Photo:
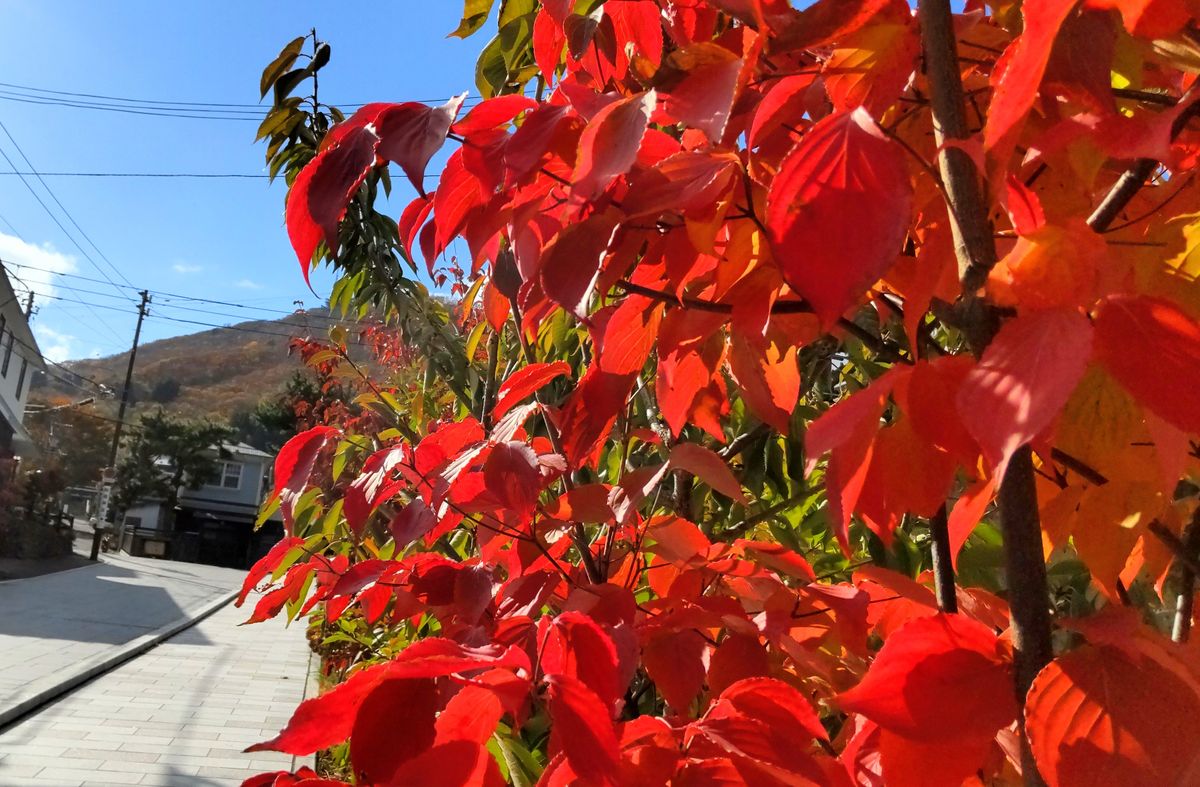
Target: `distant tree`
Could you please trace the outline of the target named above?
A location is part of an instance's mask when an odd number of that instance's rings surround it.
[[[149,399],[154,402],[162,404],[168,403],[174,400],[179,395],[181,387],[179,381],[173,378],[166,378],[157,382],[150,388]]]
[[[174,512],[182,489],[195,489],[214,478],[218,467],[218,456],[210,449],[231,438],[231,431],[228,427],[206,421],[190,421],[173,418],[160,410],[156,413],[142,416],[126,444],[124,453],[117,466],[117,476],[112,498],[115,511],[124,511],[140,500],[151,498],[163,500],[168,512]]]
[[[92,412],[91,407],[67,407],[58,409],[63,403],[69,403],[69,399],[51,399],[46,410],[29,413],[25,423],[39,451],[27,460],[29,468],[56,472],[67,486],[90,486],[98,482],[103,468],[107,466],[112,435],[112,423]]]

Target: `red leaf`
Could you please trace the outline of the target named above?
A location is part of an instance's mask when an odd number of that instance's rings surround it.
[[[767,724],[774,733],[795,741],[810,738],[828,741],[828,735],[810,701],[799,691],[791,685],[772,678],[763,677],[743,679],[726,688],[720,695],[721,700],[727,702],[744,715]]]
[[[850,110],[861,105],[878,118],[893,105],[913,73],[920,47],[920,41],[908,7],[902,4],[892,4],[888,18],[875,20],[871,25],[863,27],[851,36],[839,41],[822,68],[826,89],[835,110]]]
[[[800,124],[805,111],[802,100],[803,95],[811,88],[814,80],[814,74],[802,74],[783,77],[773,82],[772,86],[765,94],[755,109],[752,123],[747,135],[748,148],[755,149],[786,124]]]
[[[735,543],[742,548],[747,557],[763,566],[783,575],[809,581],[816,581],[816,575],[810,564],[800,555],[781,544],[773,542],[738,539]]]
[[[775,256],[785,281],[809,302],[822,322],[828,327],[862,296],[864,292],[890,268],[900,250],[907,231],[912,194],[903,148],[882,133],[865,109],[831,115],[812,128],[785,159],[768,195],[766,219]]]
[[[729,355],[730,370],[741,389],[743,399],[753,413],[783,435],[789,434],[792,413],[799,401],[802,381],[797,361],[798,347],[785,345],[772,333],[764,340],[756,342],[748,340],[735,330],[732,335],[732,346]]]
[[[405,458],[406,449],[396,448],[387,448],[374,453],[364,464],[362,472],[347,488],[343,498],[343,510],[348,526],[357,536],[375,509],[408,485],[407,480],[395,477],[396,466]]]
[[[721,144],[734,102],[743,61],[730,50],[714,42],[701,42],[674,53],[669,58],[670,65],[683,73],[679,81],[663,93],[660,108],[664,120],[672,120],[701,131],[714,144]]]
[[[503,506],[513,512],[522,522],[532,514],[543,486],[543,481],[536,452],[523,441],[511,441],[495,445],[484,462],[483,475],[487,489],[500,501]]]
[[[377,137],[365,128],[358,128],[347,134],[336,144],[327,147],[301,170],[288,193],[286,209],[286,223],[290,240],[301,264],[305,282],[309,282],[309,270],[318,244],[323,239],[331,254],[336,255],[338,244],[338,227],[349,201],[375,164]]]
[[[714,650],[711,656],[707,676],[708,688],[712,694],[718,695],[731,685],[745,678],[764,677],[769,673],[770,667],[769,659],[766,649],[760,642],[758,637],[741,634],[729,633]]]
[[[805,436],[805,476],[810,475],[824,453],[832,452],[826,471],[825,483],[835,532],[842,547],[849,554],[848,530],[851,513],[855,510],[869,469],[872,445],[880,426],[880,419],[892,389],[902,371],[889,371],[863,389],[836,403],[809,426]]]
[[[318,456],[329,440],[341,436],[340,430],[329,426],[318,426],[293,436],[281,449],[275,460],[274,469],[275,484],[274,495],[280,499],[280,507],[286,526],[290,532],[295,503],[303,493]]]
[[[374,784],[394,783],[396,773],[403,764],[431,747],[435,739],[435,714],[438,708],[438,690],[433,680],[385,679],[366,696],[356,713],[350,739],[350,757],[356,777],[361,781]]]
[[[721,494],[743,504],[748,502],[739,482],[730,470],[728,464],[718,455],[710,449],[695,443],[682,442],[673,447],[670,454],[669,465],[671,469],[687,471]]]
[[[642,663],[647,673],[654,682],[660,693],[674,712],[682,716],[688,716],[693,701],[702,689],[706,674],[705,655],[707,644],[704,638],[692,628],[679,631],[670,631],[657,634],[642,647]]]
[[[590,782],[601,787],[616,787],[618,783],[619,759],[617,738],[610,716],[601,699],[579,680],[567,675],[552,675],[547,677],[548,691],[548,704],[551,721],[551,751],[563,751],[572,769],[578,773],[587,775]]]
[[[452,129],[454,133],[464,136],[506,125],[522,112],[535,108],[539,105],[533,98],[519,94],[508,94],[484,100],[470,110],[463,119],[453,124]]]
[[[563,407],[561,419],[562,448],[571,468],[578,468],[584,464],[600,442],[608,435],[618,414],[624,407],[633,387],[638,373],[610,374],[603,371],[594,360]]]
[[[1126,29],[1135,35],[1149,40],[1170,38],[1188,25],[1196,13],[1196,7],[1186,0],[1087,0],[1085,7],[1100,9],[1119,9]]]
[[[931,361],[920,360],[913,368],[906,385],[897,386],[897,402],[911,421],[912,429],[924,440],[942,450],[966,467],[973,467],[977,462],[980,449],[956,409],[956,398],[963,382],[976,364],[971,356],[944,356]]]
[[[994,477],[973,484],[967,488],[955,503],[948,516],[948,530],[950,538],[952,564],[956,569],[958,555],[971,533],[982,519],[988,505],[994,496],[996,488],[996,481]]]
[[[1024,26],[1022,34],[1006,50],[993,73],[992,80],[994,91],[984,130],[984,146],[998,161],[1007,163],[1026,116],[1032,107],[1037,96],[1054,41],[1060,27],[1077,4],[1076,0],[1045,0],[1022,7]]]
[[[685,215],[694,211],[707,210],[730,189],[741,164],[734,154],[706,150],[705,152],[680,152],[669,156],[648,169],[632,177],[629,192],[622,202],[622,209],[629,219],[677,211]]]
[[[938,741],[917,741],[880,729],[878,737],[879,757],[887,787],[960,787],[973,781],[970,777],[977,775],[991,747],[991,740],[980,737],[966,740]]]
[[[555,499],[544,507],[544,511],[547,516],[564,521],[595,523],[611,522],[615,515],[609,503],[611,487],[605,484],[595,483],[577,486]]]
[[[505,787],[505,782],[501,775],[497,764],[486,748],[476,743],[459,740],[437,745],[406,763],[395,775],[395,781],[389,784],[406,785],[419,785],[423,787]]]
[[[481,204],[484,198],[477,178],[465,168],[463,149],[461,148],[450,156],[441,174],[438,187],[433,197],[435,234],[434,254],[440,254],[454,237],[461,232],[471,210]]]
[[[616,647],[611,638],[595,620],[580,612],[569,611],[558,614],[544,640],[541,667],[546,675],[566,675],[579,680],[596,694],[609,710],[610,718],[624,689],[618,677],[618,656]]]
[[[580,137],[577,161],[572,178],[572,197],[582,203],[593,199],[605,190],[615,178],[626,173],[633,166],[656,99],[655,91],[651,90],[609,104],[592,118]]]
[[[1040,772],[1049,787],[1068,787],[1081,784],[1109,784],[1136,787],[1195,784],[1200,771],[1200,757],[1194,742],[1200,738],[1200,703],[1194,674],[1194,656],[1163,641],[1162,646],[1174,651],[1158,660],[1118,646],[1086,646],[1058,657],[1039,673],[1027,697],[1025,715],[1030,744]]]
[[[480,745],[484,744],[490,739],[503,715],[504,708],[496,693],[486,686],[469,685],[461,688],[438,715],[436,722],[436,743],[444,743],[456,740],[473,742]]]
[[[840,39],[860,29],[880,11],[892,5],[894,0],[820,0],[804,10],[786,30],[779,31],[782,42],[788,49],[808,48]]]
[[[421,498],[415,498],[404,507],[389,524],[388,528],[397,546],[404,547],[429,532],[437,523],[437,516],[426,504]]]
[[[296,709],[284,729],[273,739],[247,747],[246,752],[274,751],[297,755],[306,755],[341,742],[350,736],[356,715],[365,698],[384,678],[390,665],[386,664],[373,665],[355,672],[346,680],[325,693],[304,701]]]
[[[571,373],[571,366],[562,360],[551,363],[535,363],[518,370],[504,380],[497,391],[497,400],[492,412],[493,419],[500,419],[515,405],[541,388],[557,377]]]
[[[1095,321],[1097,357],[1114,378],[1146,408],[1175,427],[1192,434],[1200,433],[1200,324],[1168,300],[1142,296],[1119,295],[1110,297],[1100,308]]]
[[[1068,309],[1049,309],[1020,315],[1004,324],[976,367],[966,376],[957,398],[958,411],[968,429],[977,440],[985,456],[994,468],[997,479],[1002,478],[1009,459],[1017,449],[1027,444],[1052,424],[1082,377],[1091,356],[1092,326],[1081,313]]]
[[[565,105],[543,104],[526,116],[522,124],[514,133],[506,148],[505,157],[505,165],[511,178],[518,181],[522,180],[536,168],[547,154],[559,133],[571,116],[571,107]]]
[[[597,330],[594,336],[596,363],[606,373],[620,375],[640,373],[656,343],[663,312],[663,305],[643,296],[628,296],[614,310],[604,312],[604,317],[596,320]]]
[[[597,213],[580,222],[571,224],[558,233],[541,255],[539,273],[542,289],[549,298],[562,306],[579,319],[586,319],[593,290],[600,271],[600,266],[617,229],[617,221],[610,214]]]
[[[467,94],[463,93],[438,108],[415,102],[407,102],[391,106],[379,114],[373,123],[379,138],[378,152],[380,156],[400,165],[419,194],[425,196],[423,180],[426,168],[431,158],[443,146],[451,124]]]
[[[888,638],[863,680],[854,688],[838,696],[838,703],[845,711],[860,713],[887,730],[914,740],[930,742],[978,738],[988,739],[1016,718],[1017,706],[1013,695],[1010,663],[994,633],[982,624],[959,615],[940,614],[911,621]]]
[[[304,544],[306,539],[298,537],[285,537],[275,544],[266,555],[257,561],[250,569],[244,581],[235,603],[239,607],[243,604],[249,593],[263,578],[272,573],[289,551]]]

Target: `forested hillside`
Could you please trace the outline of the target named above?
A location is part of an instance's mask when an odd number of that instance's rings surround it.
[[[252,409],[262,398],[279,391],[301,366],[287,351],[291,337],[325,337],[332,322],[326,310],[307,310],[276,321],[256,321],[148,343],[139,347],[131,396],[132,413],[162,406],[165,410],[194,417],[208,416],[218,420],[227,420],[236,412]],[[70,373],[52,365],[50,374],[40,376],[34,397],[43,400],[65,396],[79,398],[97,393],[93,381],[119,393],[128,363],[128,352],[109,357],[65,362],[64,366],[79,375],[70,385]],[[116,398],[97,397],[97,412],[105,414],[116,411]]]

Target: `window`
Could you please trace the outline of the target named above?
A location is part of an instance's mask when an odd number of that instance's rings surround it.
[[[211,485],[227,489],[240,489],[241,483],[243,466],[241,463],[229,462],[219,462],[218,465],[216,479]]]
[[[16,390],[16,396],[18,400],[21,397],[27,373],[28,362],[26,359],[22,358],[20,370]]]
[[[8,340],[5,349],[2,365],[0,365],[0,376],[6,376],[9,368],[13,351],[15,336],[13,331],[9,329],[8,336]],[[0,335],[0,341],[4,338]]]

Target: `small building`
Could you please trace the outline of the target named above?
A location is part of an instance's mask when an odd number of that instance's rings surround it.
[[[23,425],[25,408],[34,373],[45,368],[45,363],[24,311],[22,299],[15,291],[4,267],[0,263],[0,473],[14,458],[34,451],[34,442]]]
[[[131,554],[246,569],[282,536],[282,523],[277,518],[255,531],[254,526],[260,506],[268,492],[273,456],[244,443],[229,443],[210,449],[217,462],[217,472],[211,480],[195,489],[185,488],[180,490],[178,506],[173,517],[167,516],[164,502],[156,500],[141,501],[127,510],[123,518],[122,548]]]

